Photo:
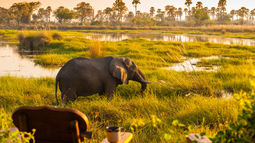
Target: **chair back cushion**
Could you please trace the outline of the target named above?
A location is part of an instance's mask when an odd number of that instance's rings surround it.
[[[15,126],[21,131],[31,132],[33,130],[31,129],[36,129],[35,134],[35,138],[36,142],[60,142],[64,143],[73,142],[73,140],[71,122],[76,120],[78,123],[80,132],[86,132],[89,127],[89,123],[87,118],[84,114],[79,111],[74,109],[64,108],[57,108],[52,106],[32,107],[28,106],[24,106],[16,109],[13,113],[12,118]]]

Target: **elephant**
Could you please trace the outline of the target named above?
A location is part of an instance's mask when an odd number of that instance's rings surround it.
[[[56,100],[58,105],[57,92],[59,83],[59,88],[61,92],[62,103],[65,99],[67,103],[69,100],[73,101],[79,96],[87,96],[95,94],[104,95],[102,94],[108,95],[110,98],[116,91],[117,86],[121,84],[128,84],[129,80],[138,81],[141,85],[141,89],[142,93],[146,88],[148,83],[143,73],[139,70],[137,66],[130,58],[126,57],[114,57],[111,56],[107,57],[99,58],[95,59],[91,59],[80,57],[72,59],[66,63],[64,65],[59,71],[56,77],[55,92]]]

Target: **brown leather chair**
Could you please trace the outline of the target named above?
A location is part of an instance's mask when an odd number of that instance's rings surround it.
[[[84,140],[84,137],[91,138],[92,134],[91,132],[88,132],[89,124],[87,117],[79,111],[74,109],[64,108],[58,108],[51,106],[32,107],[28,106],[24,106],[16,109],[13,113],[12,117],[14,125],[21,131],[30,132],[34,129],[36,129],[35,134],[35,142],[38,143],[79,143]]]

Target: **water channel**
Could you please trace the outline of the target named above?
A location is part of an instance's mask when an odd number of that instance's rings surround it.
[[[33,58],[29,58],[28,59],[29,55],[23,55],[18,52],[18,48],[15,46],[11,46],[7,44],[0,44],[0,76],[8,76],[29,77],[33,77],[37,78],[42,77],[55,77],[59,69],[51,69],[45,68],[39,65],[36,65],[33,60]]]
[[[201,35],[183,34],[179,34],[161,33],[92,33],[94,34],[89,34],[84,38],[102,41],[121,41],[127,39],[137,39],[141,38],[146,39],[152,41],[172,41],[191,42],[204,42],[217,43],[230,44],[243,45],[254,46],[255,44],[255,40],[253,39],[252,39],[230,38],[218,36],[208,35]]]
[[[175,64],[166,68],[162,68],[168,70],[173,70],[181,72],[184,71],[189,72],[196,71],[200,71],[213,72],[218,70],[222,67],[217,66],[207,67],[202,67],[195,65],[202,60],[206,60],[219,59],[224,57],[215,56],[211,56],[209,57],[199,58],[195,58],[185,59],[184,57],[185,61],[184,62]]]

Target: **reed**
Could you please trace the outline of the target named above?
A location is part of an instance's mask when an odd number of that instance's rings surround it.
[[[101,43],[100,41],[93,41],[92,43],[91,41],[91,46],[89,47],[90,57],[91,58],[95,58],[104,57],[105,55],[105,53],[102,48]]]

